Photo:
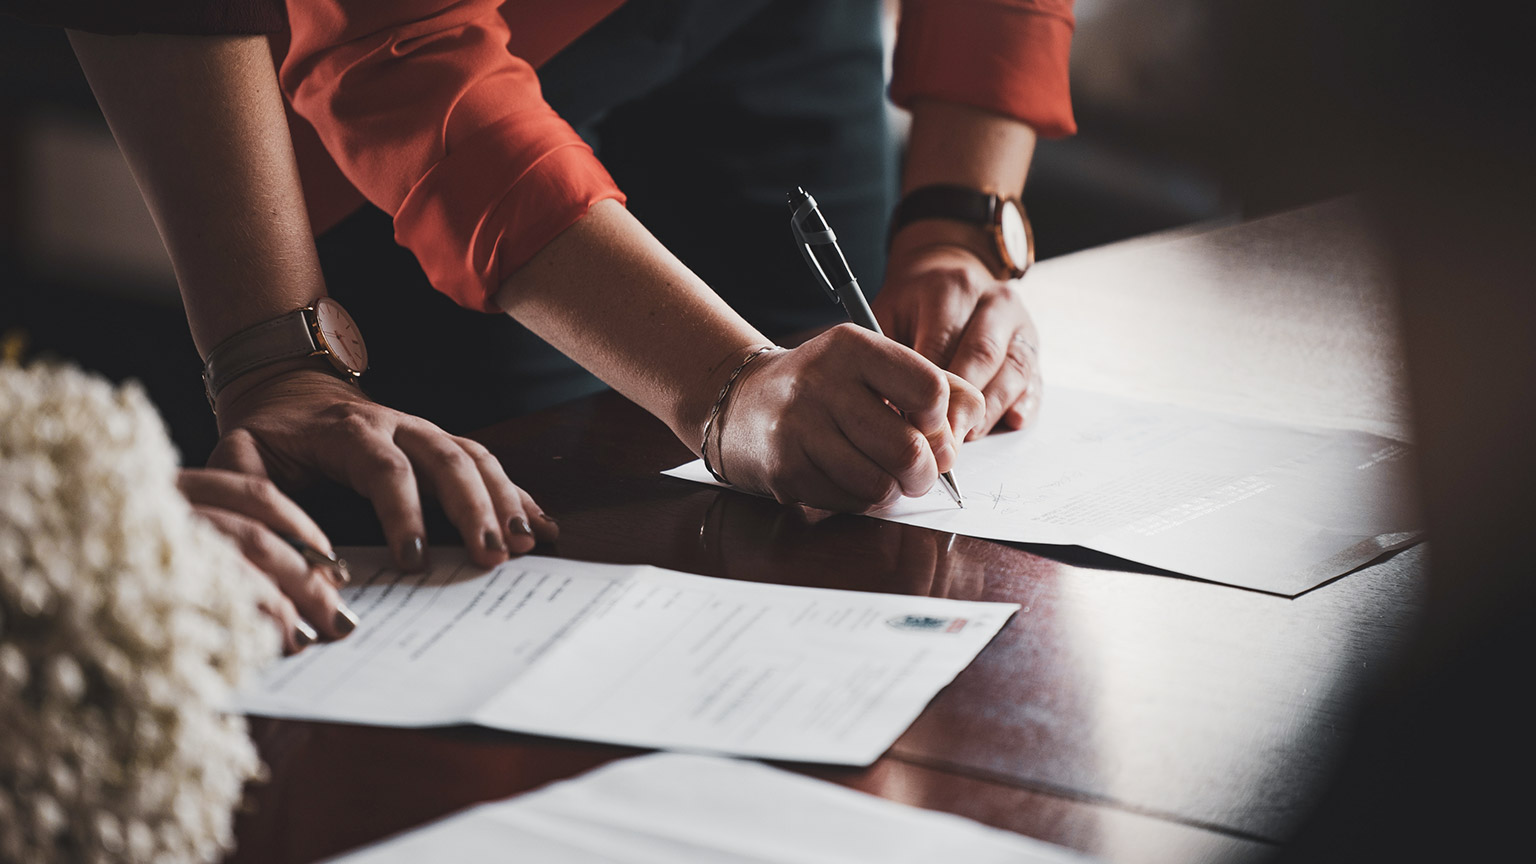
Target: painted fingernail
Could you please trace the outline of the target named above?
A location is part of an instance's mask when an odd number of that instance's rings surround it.
[[[419,534],[408,538],[402,543],[400,551],[400,558],[405,568],[409,570],[421,569],[425,562],[425,550],[423,538]]]
[[[343,637],[349,634],[355,630],[359,622],[355,613],[343,603],[339,603],[334,617],[333,624],[334,628],[339,635]]]
[[[294,624],[295,636],[295,641],[297,645],[301,649],[318,641],[319,639],[318,633],[306,621],[300,620]]]
[[[537,515],[540,519],[552,525],[558,526],[558,521],[541,511]]]
[[[509,522],[509,528],[512,532],[527,535],[532,535],[532,528],[527,518],[523,516],[515,516]]]
[[[341,585],[345,585],[351,583],[351,577],[349,568],[345,560],[338,558],[335,563],[331,568],[331,572],[335,580]]]
[[[505,550],[500,533],[491,529],[487,529],[483,532],[482,539],[484,547],[488,550],[496,552],[501,552]]]

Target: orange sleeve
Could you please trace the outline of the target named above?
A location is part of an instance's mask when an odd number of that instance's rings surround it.
[[[280,69],[281,83],[296,112],[311,124],[348,180],[372,203],[394,216],[395,239],[413,252],[434,286],[465,307],[496,313],[493,297],[502,281],[602,199],[624,200],[614,181],[574,130],[544,102],[533,67],[508,52],[509,30],[495,0],[293,0],[289,4],[290,44]]]
[[[968,105],[1019,119],[1047,139],[1075,133],[1068,81],[1069,53],[1074,21],[1071,0],[904,0],[898,27],[891,96],[898,105],[909,106],[914,99],[933,98]]]

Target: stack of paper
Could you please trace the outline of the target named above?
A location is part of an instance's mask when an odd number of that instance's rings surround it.
[[[903,500],[872,515],[898,522],[994,540],[1080,546],[1201,579],[1293,596],[1418,539],[1419,516],[1412,493],[1406,444],[1369,433],[1296,426],[1054,387],[1048,393],[1039,419],[1027,430],[993,435],[962,445],[954,474],[966,501],[962,510],[937,486],[924,498]],[[704,483],[715,483],[697,460],[664,473]]]
[[[968,862],[974,864],[1083,864],[1090,859],[1070,851],[947,814],[924,811],[754,763],[698,756],[656,754],[616,762],[587,774],[510,800],[478,806],[418,830],[333,860],[338,864],[417,864],[423,862],[537,861],[546,864],[690,864],[819,864]]]
[[[468,723],[514,731],[639,746],[854,765],[873,763],[1004,625],[1019,606],[720,580],[650,567],[606,565],[528,556],[486,571],[467,562],[462,550],[434,549],[434,567],[418,575],[388,569],[383,549],[347,549],[355,581],[341,592],[363,623],[350,637],[278,662],[238,700],[238,709],[251,714],[380,725],[419,726]]]

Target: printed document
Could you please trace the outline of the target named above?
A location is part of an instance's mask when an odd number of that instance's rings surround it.
[[[342,549],[355,579],[340,592],[363,622],[350,637],[277,662],[237,699],[237,709],[249,714],[378,725],[419,726],[470,723],[513,731],[637,746],[853,765],[871,764],[907,728],[935,694],[956,676],[1004,625],[1018,605],[763,584],[699,576],[645,566],[619,566],[526,555],[488,571],[469,563],[462,549],[433,549],[433,565],[423,574],[403,574],[388,567],[385,549]]]
[[[959,509],[937,484],[923,498],[903,499],[871,516],[993,540],[1080,546],[1196,578],[1293,596],[1418,539],[1418,516],[1411,490],[1407,444],[1368,433],[1295,426],[1063,388],[1049,389],[1036,423],[1022,431],[999,433],[962,445],[954,474],[966,504]],[[715,483],[697,460],[664,473],[704,483]]]
[[[925,864],[956,861],[972,864],[1087,864],[1092,860],[1076,852],[949,814],[923,810],[753,762],[692,755],[653,754],[617,761],[576,778],[503,801],[477,806],[416,830],[332,860],[334,864],[416,864],[429,861],[477,862],[536,861],[546,864],[732,864]]]

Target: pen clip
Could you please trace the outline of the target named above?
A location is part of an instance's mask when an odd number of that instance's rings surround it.
[[[819,275],[822,289],[834,303],[841,302],[830,279],[811,249],[812,245],[822,245],[835,243],[836,235],[829,227],[821,231],[805,232],[802,222],[810,215],[817,212],[815,200],[802,189],[798,189],[801,198],[794,210],[791,220],[791,226],[798,247],[807,264]],[[792,195],[791,204],[796,205]],[[826,221],[820,220],[824,226]]]

